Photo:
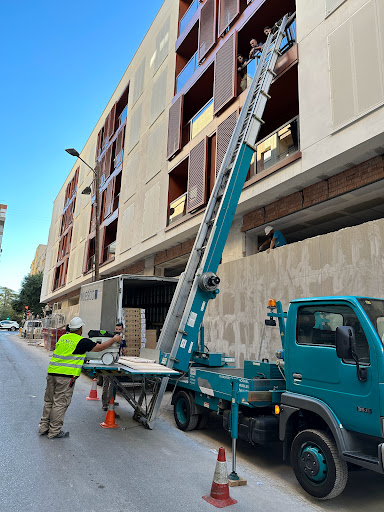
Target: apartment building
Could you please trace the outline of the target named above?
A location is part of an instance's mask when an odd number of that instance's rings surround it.
[[[45,263],[46,255],[47,245],[41,244],[39,244],[36,250],[34,259],[33,260],[30,267],[30,275],[34,275],[38,273],[43,272],[45,267]]]
[[[266,300],[271,294],[287,303],[296,296],[345,293],[381,295],[384,272],[380,257],[384,236],[384,133],[384,6],[380,0],[166,0],[133,58],[105,110],[80,154],[90,164],[101,161],[100,270],[101,278],[122,273],[176,276],[183,270],[247,91],[242,90],[236,55],[248,56],[251,38],[265,42],[264,27],[271,26],[288,12],[297,14],[283,42],[254,155],[222,258],[219,274],[222,279],[221,295],[207,308],[207,344],[241,358],[257,356]],[[42,302],[61,302],[62,312],[77,305],[81,285],[92,280],[95,249],[95,228],[94,187],[89,196],[81,192],[93,187],[93,176],[80,161],[75,163],[54,203],[42,292]],[[269,223],[284,232],[288,245],[266,254],[257,254],[266,227]],[[246,71],[248,84],[255,71],[256,59],[249,62]]]

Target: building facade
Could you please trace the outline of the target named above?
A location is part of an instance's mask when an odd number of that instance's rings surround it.
[[[243,358],[256,354],[264,315],[264,300],[270,292],[285,302],[302,295],[347,293],[378,294],[377,280],[339,278],[341,260],[355,261],[360,246],[356,233],[371,234],[364,238],[376,255],[381,238],[384,209],[384,28],[384,7],[381,0],[166,0],[133,58],[80,156],[92,165],[99,159],[101,165],[100,278],[123,273],[176,276],[183,270],[247,91],[237,69],[237,55],[249,56],[251,38],[264,43],[264,27],[271,26],[288,12],[297,14],[283,42],[254,155],[222,258],[221,272],[227,277],[223,289],[238,291],[239,281],[233,277],[243,270],[239,299],[224,293],[207,309],[207,343]],[[95,220],[94,195],[80,194],[84,188],[93,186],[93,176],[79,160],[73,167],[54,202],[41,298],[43,302],[60,302],[63,311],[77,305],[81,285],[92,280],[95,249]],[[270,224],[283,231],[289,245],[270,254],[257,254],[266,226]],[[246,67],[247,84],[253,76],[256,60],[251,60]],[[339,230],[347,235],[334,238]]]
[[[45,263],[46,255],[47,245],[41,244],[39,244],[36,250],[34,259],[31,264],[30,269],[30,275],[34,275],[38,273],[43,272],[45,267]]]

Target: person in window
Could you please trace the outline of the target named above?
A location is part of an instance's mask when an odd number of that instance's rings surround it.
[[[237,56],[237,61],[238,69],[237,67],[238,74],[240,78],[240,85],[241,91],[244,91],[247,87],[247,63],[249,62],[244,59],[243,55],[239,54]]]
[[[280,232],[282,231],[275,230],[273,226],[266,226],[265,230],[265,234],[268,238],[267,239],[264,243],[259,246],[259,251],[264,247],[268,245],[269,243],[269,248],[267,249],[267,253],[269,253],[271,249],[272,249],[286,245],[286,241],[284,235]]]
[[[260,42],[259,44],[255,38],[252,38],[250,41],[251,51],[250,49],[249,56],[249,60],[254,59],[257,57],[262,50],[263,45]]]
[[[75,381],[80,375],[85,358],[87,352],[99,352],[108,348],[115,342],[121,343],[122,339],[121,336],[117,335],[101,344],[98,344],[87,338],[81,336],[84,324],[81,318],[75,316],[68,325],[68,332],[59,338],[49,364],[48,370],[46,391],[45,391],[43,412],[38,431],[40,435],[47,435],[48,439],[61,438],[65,438],[69,436],[69,432],[64,432],[62,428],[66,411],[71,402]]]

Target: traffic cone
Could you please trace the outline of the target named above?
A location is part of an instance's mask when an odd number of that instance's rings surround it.
[[[203,495],[203,499],[218,508],[223,508],[233,504],[237,503],[237,500],[231,498],[229,494],[229,488],[228,481],[226,460],[225,455],[225,449],[221,446],[219,450],[216,466],[210,495],[204,496]]]
[[[105,421],[102,423],[99,424],[104,428],[118,428],[118,426],[115,422],[114,401],[114,399],[112,395],[106,416]]]
[[[87,397],[85,398],[88,400],[99,400],[98,396],[97,395],[97,381],[96,377],[93,381],[92,388],[91,387],[90,395]]]

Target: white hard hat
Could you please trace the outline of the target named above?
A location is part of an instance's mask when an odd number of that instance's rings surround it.
[[[273,227],[269,225],[270,226],[266,226],[265,229],[265,235],[267,235],[274,229]]]
[[[69,324],[69,327],[70,331],[75,331],[79,329],[83,326],[85,325],[80,317],[76,317],[72,318]]]

